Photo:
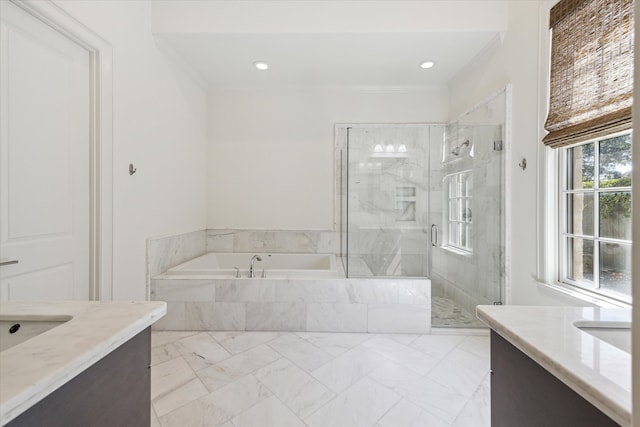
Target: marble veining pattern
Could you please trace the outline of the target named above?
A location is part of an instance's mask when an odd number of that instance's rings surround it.
[[[231,229],[208,229],[207,234],[207,252],[234,252],[238,253],[259,252],[304,253],[339,253],[339,233],[334,231],[296,230],[253,230]]]
[[[201,255],[206,252],[206,230],[199,230],[192,232],[147,239],[146,258],[147,296],[149,295],[151,278],[165,271],[170,268]]]
[[[0,352],[0,424],[4,425],[64,384],[91,366],[106,355],[148,327],[166,313],[166,302],[92,302],[78,301],[56,302],[3,302],[0,306],[0,315],[9,319],[18,319],[26,317],[68,319],[58,326],[15,346]]]
[[[490,423],[489,384],[489,336],[441,335],[393,335],[292,332],[231,332],[153,331],[152,336],[152,426],[165,427],[213,426],[230,427],[302,427],[353,426],[410,427],[414,426],[459,427],[488,427]],[[171,351],[189,338],[192,343],[201,338],[211,348],[211,339],[227,352],[228,357],[220,359],[221,352],[202,353],[206,363],[192,367],[183,353]],[[453,367],[465,369],[464,373],[445,381],[439,372],[449,373]]]

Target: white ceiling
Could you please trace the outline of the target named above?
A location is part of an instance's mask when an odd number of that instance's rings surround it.
[[[294,85],[388,87],[444,85],[499,34],[494,31],[476,32],[371,33],[279,34],[203,34],[167,33],[159,35],[203,77],[211,87],[230,86],[271,86]],[[436,67],[428,70],[420,70],[419,63],[427,59],[436,60]],[[270,67],[267,71],[257,71],[252,64],[258,60],[266,61]]]

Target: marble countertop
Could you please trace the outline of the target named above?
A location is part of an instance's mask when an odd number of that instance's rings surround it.
[[[632,360],[630,354],[577,328],[573,323],[577,321],[600,321],[631,322],[631,309],[613,308],[571,307],[497,306],[477,306],[477,316],[491,328],[615,421],[624,426],[631,426],[631,364]]]
[[[166,303],[158,301],[150,302],[87,302],[74,301],[70,302],[0,302],[0,316],[4,319],[16,318],[21,320],[44,317],[61,318],[69,315],[71,320],[0,353],[0,425],[5,425],[39,401],[166,314]]]

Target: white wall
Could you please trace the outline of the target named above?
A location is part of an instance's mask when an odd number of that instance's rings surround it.
[[[205,228],[205,207],[206,95],[204,90],[192,80],[156,46],[151,29],[151,1],[119,1],[55,0],[58,5],[107,41],[113,46],[113,106],[114,126],[113,153],[114,157],[113,188],[114,243],[113,250],[113,299],[145,299],[145,242],[147,237],[190,231]],[[131,161],[137,166],[137,173],[129,177],[128,166]]]
[[[331,230],[334,225],[334,123],[443,123],[448,115],[447,87],[382,89],[277,87],[269,89],[247,88],[231,88],[210,90],[208,99],[209,113],[207,228]]]
[[[227,0],[205,1],[199,0],[164,0],[155,2],[153,9],[153,28],[155,32],[194,33],[258,34],[311,33],[368,33],[391,32],[409,33],[427,31],[491,31],[504,28],[506,21],[506,9],[504,1],[451,0],[409,1],[394,0],[354,1],[336,1],[314,0],[299,1],[279,0],[271,1],[259,0],[247,1]]]
[[[538,152],[545,149],[541,146],[540,124],[545,118],[539,104],[541,91],[546,91],[539,84],[546,62],[541,60],[541,55],[546,55],[546,47],[540,44],[546,39],[547,23],[544,11],[550,2],[536,1],[509,2],[508,29],[503,41],[499,40],[479,56],[451,82],[450,91],[451,119],[479,102],[486,96],[511,82],[513,91],[512,124],[511,144],[508,148],[507,159],[507,184],[508,246],[508,261],[511,265],[507,272],[510,282],[510,303],[534,305],[587,305],[582,302],[549,289],[537,283],[538,272],[539,216],[543,210],[538,202],[538,191],[544,191],[544,176],[538,176]],[[527,168],[524,172],[517,165],[523,157],[527,159]]]

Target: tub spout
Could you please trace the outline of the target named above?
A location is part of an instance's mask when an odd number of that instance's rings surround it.
[[[255,278],[254,263],[256,261],[262,261],[261,257],[257,255],[255,255],[251,258],[250,265],[249,274],[249,278]]]

